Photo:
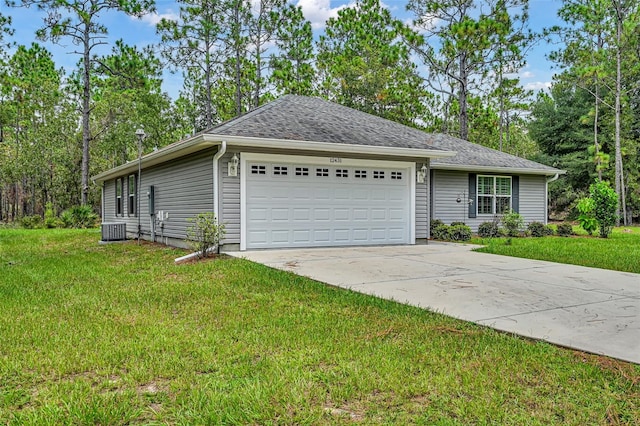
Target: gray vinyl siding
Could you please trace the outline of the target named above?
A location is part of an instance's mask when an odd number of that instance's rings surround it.
[[[422,239],[427,238],[427,229],[429,221],[428,217],[428,211],[427,184],[425,178],[425,183],[416,183],[415,190],[415,235],[416,239]],[[415,169],[418,169],[417,165]]]
[[[455,171],[435,170],[433,182],[433,207],[432,218],[441,220],[446,224],[456,221],[463,221],[476,232],[479,225],[484,222],[493,220],[493,215],[479,215],[475,218],[469,218],[468,205],[464,202],[464,198],[469,196],[469,188],[468,173]],[[520,175],[519,184],[519,212],[523,217],[526,224],[535,221],[546,223],[546,215],[545,194],[546,188],[544,176],[528,175]],[[458,196],[463,199],[461,203],[457,203]],[[481,173],[488,175],[492,173]]]
[[[148,208],[149,204],[148,191],[151,185],[155,185],[155,212],[162,211],[169,213],[169,218],[156,226],[156,241],[162,241],[162,237],[182,240],[186,238],[187,219],[200,213],[213,211],[213,150],[207,152],[175,160],[165,164],[142,171],[140,209],[140,220],[143,237],[148,238],[151,233],[151,216]],[[124,217],[115,215],[115,179],[105,182],[105,211],[103,215],[103,222],[126,222],[128,237],[135,237],[137,232],[138,216],[127,216],[127,203],[128,189],[125,184],[123,199]]]
[[[103,203],[104,203],[102,212],[103,222],[112,222],[116,220],[114,220],[116,199],[115,191],[115,180],[105,182],[103,189]]]
[[[546,187],[546,176],[520,175],[520,185],[519,208],[520,212],[523,216],[526,224],[535,221],[543,223],[547,222]]]
[[[238,168],[238,177],[232,177],[228,176],[228,162],[235,152],[240,158],[240,153],[236,151],[232,151],[226,153],[220,160],[220,165],[219,169],[222,186],[221,190],[220,223],[225,224],[226,233],[224,241],[225,244],[240,244],[240,238],[240,164]]]

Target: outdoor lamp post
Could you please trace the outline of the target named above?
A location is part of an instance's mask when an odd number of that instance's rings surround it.
[[[138,172],[136,202],[136,212],[138,219],[138,229],[137,233],[138,239],[138,245],[140,244],[141,234],[141,226],[140,203],[140,198],[141,176],[141,167],[142,147],[142,143],[146,135],[143,129],[140,128],[136,130],[135,134],[138,140]]]

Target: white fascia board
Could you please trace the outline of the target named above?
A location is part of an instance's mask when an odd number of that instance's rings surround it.
[[[306,151],[312,151],[353,154],[379,155],[393,157],[422,158],[443,158],[455,156],[457,152],[432,149],[423,149],[377,146],[349,144],[323,142],[259,138],[251,137],[232,136],[209,134],[204,134],[204,140],[214,142],[224,140],[231,146],[238,146],[254,148],[284,149]]]
[[[470,165],[437,164],[432,163],[431,168],[435,170],[467,171],[474,172],[498,173],[521,174],[527,174],[551,176],[558,174],[566,174],[566,170],[551,170],[545,169],[523,168],[501,167]]]
[[[150,153],[143,156],[141,162],[143,168],[163,163],[169,160],[183,156],[192,153],[197,152],[215,145],[219,145],[221,141],[212,142],[204,140],[203,135],[201,134],[171,145]],[[138,166],[138,160],[136,159],[122,165],[109,170],[92,177],[92,180],[99,183],[121,175],[136,171]]]
[[[457,152],[439,150],[406,148],[388,147],[307,141],[273,139],[209,134],[204,133],[192,137],[143,156],[141,162],[143,168],[155,165],[220,144],[223,140],[227,142],[228,147],[235,146],[255,148],[283,149],[351,154],[376,155],[392,157],[419,158],[442,158],[455,156]],[[92,180],[99,183],[137,170],[137,159],[94,176]]]

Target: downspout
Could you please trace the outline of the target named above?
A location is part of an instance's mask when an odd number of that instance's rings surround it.
[[[548,211],[548,184],[555,181],[559,178],[559,173],[557,173],[553,176],[549,177],[546,178],[545,187],[545,225],[549,224],[548,223],[549,212]]]
[[[427,214],[426,233],[427,237],[426,239],[426,243],[429,244],[429,240],[431,237],[431,232],[430,228],[431,218],[432,213],[431,210],[431,201],[432,203],[431,196],[432,192],[431,187],[432,184],[431,179],[431,163],[430,158],[425,159],[425,164],[427,168],[427,172],[425,177],[426,189],[426,208]]]
[[[219,207],[220,190],[219,187],[219,161],[221,157],[225,155],[227,148],[227,141],[222,141],[218,152],[214,155],[213,160],[213,211],[216,221],[220,222]],[[219,252],[219,247],[217,247],[217,251]]]

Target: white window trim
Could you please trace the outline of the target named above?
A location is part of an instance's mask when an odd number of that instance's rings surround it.
[[[290,163],[298,165],[308,164],[312,165],[344,167],[354,166],[367,167],[374,167],[403,169],[407,170],[407,176],[415,176],[416,172],[416,163],[414,162],[371,160],[344,158],[340,158],[338,163],[334,157],[318,157],[241,152],[240,157],[241,166],[240,171],[240,250],[245,252],[247,245],[247,216],[246,212],[247,204],[246,196],[247,192],[246,184],[248,175],[247,170],[247,162],[262,162],[267,163],[271,162]],[[409,244],[415,245],[416,225],[416,186],[415,179],[406,179],[409,185]]]
[[[476,198],[475,202],[476,210],[476,215],[479,217],[492,217],[500,213],[496,213],[496,201],[498,196],[496,193],[496,178],[508,178],[511,184],[510,186],[509,203],[509,209],[512,210],[513,192],[513,177],[504,175],[482,175],[478,174],[476,177]],[[479,187],[480,178],[493,178],[493,194],[490,195],[486,194],[480,194]],[[479,213],[479,197],[492,197],[492,213]],[[502,199],[507,197],[503,195],[499,195]]]

